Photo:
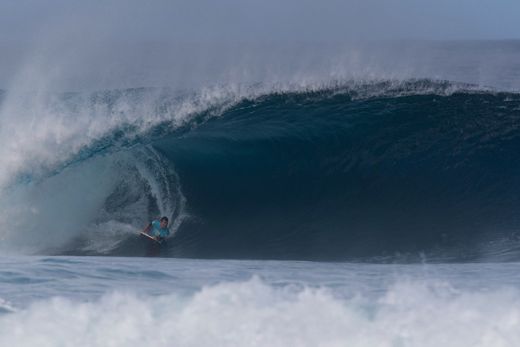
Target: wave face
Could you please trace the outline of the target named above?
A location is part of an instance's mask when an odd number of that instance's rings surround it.
[[[520,146],[520,94],[479,90],[446,82],[408,81],[347,85],[307,90],[265,92],[249,95],[219,96],[218,102],[190,103],[191,107],[172,107],[174,97],[159,93],[147,110],[154,120],[145,124],[140,116],[129,117],[128,112],[142,115],[142,106],[119,109],[119,121],[77,144],[76,149],[45,163],[39,172],[30,164],[17,165],[1,198],[15,212],[3,212],[3,238],[10,248],[34,253],[144,255],[146,246],[134,235],[150,218],[162,214],[172,217],[174,235],[162,251],[161,255],[183,257],[385,261],[392,260],[471,261],[479,259],[519,260],[520,161],[516,160]],[[31,243],[5,225],[23,215],[30,216],[31,222],[13,223],[14,231],[25,230],[34,237]],[[96,100],[105,107],[119,103],[121,91]],[[148,91],[134,91],[130,99],[136,106]]]

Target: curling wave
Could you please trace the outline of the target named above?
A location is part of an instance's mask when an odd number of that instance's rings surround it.
[[[88,98],[71,94],[51,103],[62,115],[75,114],[83,120],[83,128],[65,129],[62,141],[49,142],[48,131],[31,148],[15,149],[20,156],[12,156],[0,177],[3,188],[2,238],[9,248],[37,253],[144,255],[144,246],[134,234],[151,218],[160,214],[172,216],[174,235],[161,254],[165,256],[333,260],[404,260],[461,261],[483,259],[518,260],[518,208],[520,192],[520,165],[516,159],[520,141],[520,96],[445,82],[414,80],[402,82],[353,83],[302,90],[278,90],[189,96],[166,91],[134,90],[99,93]],[[67,115],[58,124],[67,125]],[[3,104],[9,104],[9,94]]]

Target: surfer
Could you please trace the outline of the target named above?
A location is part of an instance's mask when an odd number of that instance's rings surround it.
[[[163,216],[165,217],[160,218],[160,220],[154,220],[141,232],[152,236],[156,240],[160,242],[162,242],[166,237],[170,235],[170,230],[169,232],[168,225],[169,221],[167,217]]]

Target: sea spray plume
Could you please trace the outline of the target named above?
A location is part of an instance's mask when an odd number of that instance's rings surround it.
[[[220,107],[240,97],[233,96],[233,91],[217,88],[205,90],[178,98],[163,90],[153,89],[142,89],[110,92],[53,94],[44,92],[9,93],[1,106],[0,113],[1,128],[0,137],[2,144],[0,188],[11,182],[16,175],[22,173],[35,176],[61,163],[65,162],[81,150],[119,129],[131,130],[124,135],[129,139],[145,132],[157,124],[163,124],[168,127],[175,128],[185,123],[192,116],[214,107]]]
[[[104,201],[103,206],[81,236],[75,240],[75,245],[68,245],[66,249],[57,250],[63,252],[73,253],[73,248],[87,254],[107,254],[114,250],[123,240],[136,235],[136,229],[148,224],[150,216],[168,216],[170,220],[169,228],[172,236],[176,233],[183,220],[189,216],[186,210],[186,199],[182,192],[181,182],[172,164],[165,161],[163,157],[150,146],[136,148],[129,152],[121,153],[112,157],[118,162],[116,170],[119,175],[117,181]]]
[[[70,206],[72,210],[59,213],[59,206],[54,206],[54,211],[43,217],[41,208],[32,207],[31,201],[41,201],[45,195],[66,197],[78,187],[78,192],[89,193],[89,187],[80,188],[83,182],[70,178],[67,189],[53,182],[52,176],[58,174],[78,160],[85,160],[97,152],[113,152],[131,145],[132,139],[145,133],[159,123],[164,127],[173,129],[185,123],[190,116],[213,107],[221,106],[231,100],[229,92],[217,89],[213,91],[203,91],[185,98],[177,98],[160,90],[131,90],[120,92],[105,92],[85,94],[78,93],[58,94],[39,92],[11,92],[1,105],[0,116],[0,168],[0,203],[3,207],[0,219],[2,238],[5,242],[10,237],[19,240],[15,243],[24,243],[17,230],[30,230],[29,234],[37,234],[40,227],[53,225],[52,220],[62,220],[61,214],[70,214],[69,223],[63,223],[62,232],[56,233],[49,243],[69,240],[75,235],[66,229],[81,229],[94,218],[93,211],[99,207],[104,197],[102,193],[92,198],[91,205],[85,204],[84,208],[75,205],[89,200],[84,196],[77,195],[73,200],[60,201],[60,205]],[[91,167],[82,173],[85,177],[101,174],[100,186],[108,190],[113,183],[108,164],[102,156],[93,160]],[[32,253],[38,245],[39,238],[34,236],[31,242],[24,242]],[[64,170],[65,177],[76,169]],[[118,129],[124,134],[118,143]],[[100,165],[97,173],[91,169]],[[27,215],[28,209],[33,214]],[[92,183],[93,179],[86,180]]]
[[[8,93],[0,108],[0,155],[0,203],[3,207],[0,217],[2,240],[13,239],[30,253],[36,252],[43,244],[68,242],[93,222],[99,224],[110,222],[96,219],[95,215],[117,180],[115,168],[104,156],[131,148],[135,143],[148,144],[154,136],[167,133],[185,125],[190,127],[190,119],[204,113],[203,121],[208,117],[217,116],[243,98],[258,95],[265,92],[265,87],[248,87],[229,85],[205,88],[196,93],[190,92],[177,93],[167,89],[134,89],[119,91],[106,91],[91,93],[56,93],[16,90]],[[182,218],[181,209],[173,209],[167,206],[183,194],[173,198],[171,193],[163,194],[162,187],[152,193],[159,200],[158,213],[178,213],[173,220],[173,227],[177,228]],[[41,227],[48,228],[57,220],[62,220],[60,231],[55,230],[47,243],[42,243],[42,238],[49,238],[38,232]],[[100,176],[97,191],[91,190],[88,185],[93,183],[96,175]],[[17,230],[25,230],[25,235],[32,234],[31,241],[19,234]],[[46,197],[54,197],[55,204],[44,204]],[[159,133],[147,139],[147,133],[159,128]],[[91,158],[88,169],[80,167]],[[150,189],[154,189],[153,179],[148,179]],[[136,220],[126,221],[136,228]],[[176,206],[184,205],[181,198]],[[64,222],[63,216],[67,216],[67,223]],[[60,208],[66,205],[70,210]],[[59,179],[52,178],[59,175]],[[142,224],[146,221],[138,220]]]

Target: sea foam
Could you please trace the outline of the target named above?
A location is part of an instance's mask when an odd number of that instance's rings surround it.
[[[22,310],[0,316],[0,345],[35,346],[133,346],[141,345],[162,346],[440,346],[516,346],[520,341],[520,292],[514,288],[489,291],[456,290],[443,281],[431,282],[402,281],[390,286],[377,298],[368,298],[361,293],[342,298],[329,289],[296,285],[274,286],[254,277],[246,282],[227,282],[205,287],[191,295],[174,294],[159,296],[147,296],[118,291],[108,294],[96,301],[84,302],[57,297],[37,302]]]

